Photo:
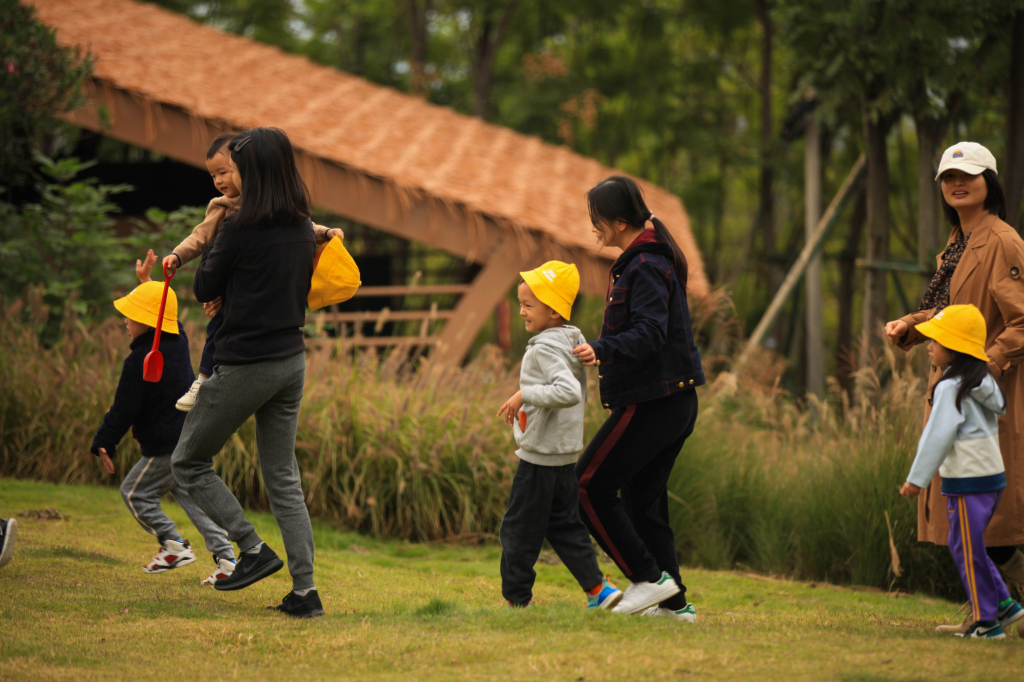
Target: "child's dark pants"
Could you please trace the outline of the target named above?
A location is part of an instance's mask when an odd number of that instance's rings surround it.
[[[580,489],[581,516],[598,543],[632,582],[655,582],[665,570],[676,580],[681,592],[660,605],[675,611],[686,606],[685,588],[680,577],[674,534],[669,523],[667,485],[676,458],[694,427],[698,409],[697,394],[691,389],[662,398],[615,409],[585,450],[576,466]]]
[[[511,488],[508,506],[499,531],[502,553],[500,565],[503,597],[514,606],[527,606],[532,598],[532,589],[536,575],[534,568],[546,539],[583,589],[588,590],[602,583],[603,579],[587,529],[580,519],[578,511],[578,485],[573,464],[558,466],[541,466],[520,460]]]
[[[214,356],[216,350],[215,341],[215,336],[223,320],[223,314],[219,310],[210,321],[207,327],[207,336],[201,358],[199,369],[199,373],[207,377],[213,376]]]

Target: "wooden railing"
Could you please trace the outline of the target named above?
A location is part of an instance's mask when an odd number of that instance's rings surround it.
[[[310,338],[306,342],[317,345],[339,342],[362,347],[413,346],[428,346],[437,343],[437,336],[431,333],[431,323],[440,320],[449,320],[455,315],[453,310],[440,310],[434,301],[427,310],[391,310],[387,307],[377,311],[355,311],[351,312],[321,311],[310,313],[307,317],[307,323],[324,324],[342,324],[353,323],[354,335]],[[438,295],[462,295],[470,289],[471,284],[433,284],[417,286],[366,286],[359,289],[353,298],[385,298],[415,295],[433,296]],[[410,322],[421,321],[420,332],[414,336],[368,336],[363,334],[364,325],[374,323],[374,334],[379,334],[387,322]]]

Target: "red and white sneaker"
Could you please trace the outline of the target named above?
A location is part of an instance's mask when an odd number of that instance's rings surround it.
[[[188,540],[182,542],[167,540],[162,545],[159,551],[150,563],[143,567],[144,573],[160,573],[192,563],[197,559]]]
[[[203,586],[213,587],[215,583],[232,575],[237,564],[227,559],[214,559],[217,567],[211,575],[202,581]]]

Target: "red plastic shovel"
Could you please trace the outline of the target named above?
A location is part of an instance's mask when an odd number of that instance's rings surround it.
[[[166,264],[163,265],[165,282],[160,304],[157,323],[152,350],[144,358],[143,380],[149,382],[157,382],[161,380],[164,363],[162,355],[159,350],[161,331],[169,286],[173,273],[168,276]]]

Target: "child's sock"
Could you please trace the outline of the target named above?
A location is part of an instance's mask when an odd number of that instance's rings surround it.
[[[602,581],[592,588],[585,590],[585,593],[590,597],[595,597],[599,595],[603,588],[604,583]]]
[[[200,385],[206,381],[209,377],[200,373],[197,377],[197,381]]]
[[[1012,598],[1007,598],[999,603],[998,608],[1001,610],[1012,604],[1015,600]]]
[[[252,548],[243,552],[247,554],[257,555],[265,544],[262,542],[260,542]]]
[[[293,594],[299,597],[304,597],[310,592],[316,590],[315,586],[300,590],[293,590]]]

